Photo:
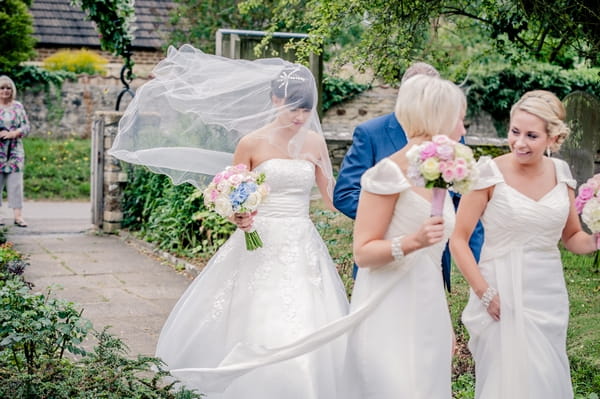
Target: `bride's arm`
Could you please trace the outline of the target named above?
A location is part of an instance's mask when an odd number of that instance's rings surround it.
[[[253,165],[251,161],[252,147],[249,142],[250,141],[248,136],[243,136],[240,140],[237,145],[233,155],[233,165],[244,164],[251,170]]]
[[[591,235],[583,231],[577,211],[574,204],[575,198],[574,190],[569,187],[569,193],[570,209],[568,218],[562,233],[562,241],[566,249],[577,254],[584,254],[591,253],[597,250],[597,235]]]
[[[338,212],[336,208],[334,207],[332,199],[333,184],[334,182],[327,178],[322,171],[320,167],[317,166],[315,169],[315,177],[317,186],[321,195],[322,201],[326,208],[334,212]]]
[[[252,168],[251,145],[249,145],[247,135],[241,139],[236,147],[233,157],[233,165],[246,164],[250,170]],[[253,219],[257,212],[256,211],[251,213],[236,213],[228,218],[233,223],[240,229],[244,231],[252,231]]]

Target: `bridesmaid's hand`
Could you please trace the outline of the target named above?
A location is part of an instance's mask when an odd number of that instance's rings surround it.
[[[415,235],[421,249],[435,244],[439,242],[443,239],[444,229],[443,218],[440,216],[433,216],[425,220],[425,221]]]
[[[238,228],[246,232],[252,231],[253,221],[254,223],[254,217],[257,213],[257,211],[252,212],[240,213],[236,213],[228,219],[239,227]]]
[[[496,294],[490,303],[490,304],[487,309],[488,314],[496,321],[500,321],[500,299],[498,294]]]

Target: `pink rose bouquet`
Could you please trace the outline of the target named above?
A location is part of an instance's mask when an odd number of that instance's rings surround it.
[[[243,164],[233,166],[229,166],[223,171],[217,174],[203,192],[204,202],[207,207],[223,217],[228,218],[236,213],[254,212],[269,193],[269,186],[265,183],[266,177],[264,173],[260,173],[249,171],[247,166]],[[246,246],[248,250],[252,250],[262,247],[263,243],[256,231],[245,232]]]
[[[579,187],[578,194],[575,199],[575,206],[577,211],[581,216],[582,220],[592,233],[596,234],[600,233],[600,174],[596,174]]]
[[[444,135],[436,135],[429,141],[424,142],[409,149],[406,155],[409,162],[407,173],[409,179],[417,186],[433,188],[432,215],[442,215],[444,198],[447,189],[463,194],[469,191],[473,183],[479,175],[475,165],[475,161],[472,150],[467,146],[452,140]]]

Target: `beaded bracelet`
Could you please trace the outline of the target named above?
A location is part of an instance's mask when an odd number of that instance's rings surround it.
[[[486,309],[488,308],[493,299],[498,293],[496,289],[490,286],[489,286],[484,293],[481,298],[481,301],[483,305]]]
[[[391,241],[391,253],[395,261],[399,261],[404,258],[404,254],[401,243],[403,236],[397,236],[399,237],[394,237]]]

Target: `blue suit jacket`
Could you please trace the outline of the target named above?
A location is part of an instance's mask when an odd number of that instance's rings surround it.
[[[345,156],[342,163],[334,190],[333,201],[335,207],[347,216],[355,219],[361,187],[360,180],[363,173],[382,159],[391,155],[406,145],[407,141],[406,135],[393,113],[391,113],[365,122],[357,126],[354,131],[352,144]],[[478,262],[483,239],[483,228],[479,222],[470,240],[470,246]],[[446,288],[450,291],[450,269],[451,259],[447,245],[442,258],[442,270]],[[458,203],[458,196],[452,199],[456,207]]]

